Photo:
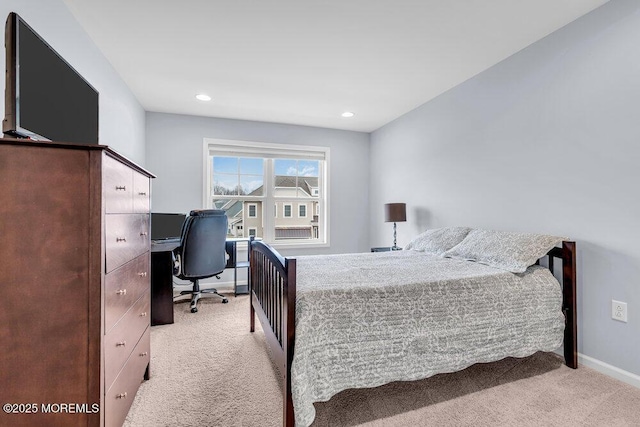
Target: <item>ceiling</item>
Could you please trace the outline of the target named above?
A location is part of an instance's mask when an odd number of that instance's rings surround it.
[[[486,69],[608,1],[602,0],[335,0],[314,1],[294,0],[64,0],[76,18],[114,67],[147,111],[284,123],[371,132]],[[209,94],[213,99],[205,103],[194,98],[197,93]],[[355,112],[352,118],[340,117],[345,110]]]

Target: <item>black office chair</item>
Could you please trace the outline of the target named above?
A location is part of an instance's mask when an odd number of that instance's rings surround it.
[[[174,250],[174,275],[179,278],[189,280],[194,283],[192,290],[180,292],[180,295],[192,294],[190,307],[192,313],[198,312],[197,303],[203,294],[214,294],[222,298],[223,304],[229,301],[215,289],[200,289],[199,280],[204,278],[215,277],[220,279],[219,275],[226,267],[226,256],[225,245],[227,233],[227,218],[224,210],[195,210],[190,212],[183,225],[181,233],[181,245]]]

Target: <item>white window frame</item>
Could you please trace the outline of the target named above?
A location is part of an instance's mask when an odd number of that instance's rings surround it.
[[[256,203],[247,203],[247,218],[257,218],[258,216],[258,204]],[[251,215],[250,213],[251,211],[251,207],[254,207],[254,211],[255,215]]]
[[[296,240],[275,240],[275,216],[265,214],[269,209],[263,209],[262,218],[263,239],[270,244],[281,248],[330,247],[330,219],[329,215],[330,191],[330,177],[328,173],[330,165],[330,148],[320,146],[270,143],[209,138],[203,138],[203,208],[212,208],[211,185],[212,167],[211,156],[254,157],[295,159],[304,160],[322,160],[319,172],[318,181],[320,186],[319,191],[317,214],[323,220],[319,222],[319,239],[307,242]],[[295,198],[287,200],[273,195],[274,183],[274,177],[273,162],[265,162],[263,188],[268,189],[263,196],[243,197],[247,201],[261,201],[264,207],[277,202],[298,202]]]
[[[298,218],[307,218],[307,207],[308,209],[307,203],[299,203],[298,206]],[[300,208],[303,207],[304,207],[305,214],[304,216],[300,215]]]
[[[283,203],[283,218],[293,218],[293,204],[291,203]],[[290,209],[290,215],[286,215],[286,209],[287,205]]]
[[[248,233],[247,237],[250,237],[252,235],[251,232],[253,229],[254,233],[253,235],[256,236],[257,234],[257,228],[255,227],[249,227],[248,229]]]

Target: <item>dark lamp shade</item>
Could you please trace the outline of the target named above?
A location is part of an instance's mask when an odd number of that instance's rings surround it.
[[[385,222],[406,222],[406,203],[390,203],[385,205]]]

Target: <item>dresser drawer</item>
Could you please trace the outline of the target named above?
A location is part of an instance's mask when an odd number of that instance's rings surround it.
[[[111,387],[105,394],[105,427],[121,427],[124,422],[130,407],[134,399],[135,394],[144,378],[146,368],[149,364],[150,358],[150,328],[147,328],[135,348],[128,360]]]
[[[106,272],[108,273],[136,257],[149,250],[150,245],[149,230],[149,214],[111,214],[105,216],[105,220]]]
[[[105,337],[104,341],[105,353],[105,389],[109,388],[132,352],[133,347],[137,344],[143,333],[150,323],[150,291],[142,296]]]
[[[103,193],[106,213],[129,213],[133,212],[132,206],[133,180],[133,170],[126,165],[108,156],[103,155],[103,175],[104,179],[103,184]]]
[[[133,170],[133,192],[132,196],[133,200],[133,213],[145,213],[150,211],[150,179],[147,177]]]
[[[149,253],[145,253],[117,269],[112,271],[105,276],[105,333],[108,333],[111,329],[129,309],[140,297],[144,292],[150,290],[150,266]]]

